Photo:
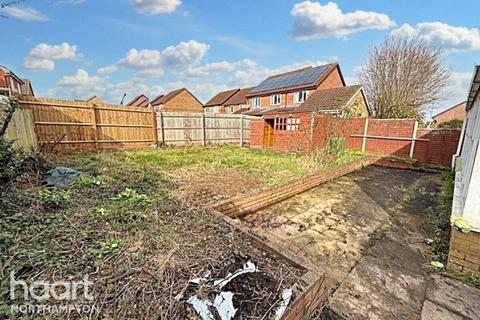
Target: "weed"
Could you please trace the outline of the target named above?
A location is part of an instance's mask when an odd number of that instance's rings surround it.
[[[97,263],[104,261],[106,258],[110,257],[119,251],[123,245],[123,241],[119,239],[112,238],[105,241],[100,242],[98,249],[94,250],[93,254]]]
[[[149,197],[145,194],[140,194],[135,190],[130,188],[126,188],[125,190],[118,194],[116,198],[115,199],[123,201],[129,206],[132,207],[138,207],[140,208],[144,207],[150,203],[150,201]]]
[[[432,254],[433,252],[432,260],[437,261],[446,265],[448,256],[450,233],[450,224],[451,208],[453,196],[454,180],[454,172],[450,171],[447,171],[442,174],[442,177],[444,184],[442,191],[442,201],[439,207],[430,209],[427,213],[428,217],[433,229],[433,233]]]
[[[75,180],[74,184],[79,187],[85,187],[98,186],[104,184],[106,179],[101,176],[100,177],[96,177],[89,175],[81,175]]]
[[[447,270],[447,275],[462,282],[475,287],[480,288],[480,277],[475,276],[471,274],[458,272],[451,270]]]
[[[68,207],[72,203],[71,198],[69,191],[60,190],[54,189],[47,189],[47,188],[38,192],[39,199],[46,208],[54,210],[57,209],[63,209]]]

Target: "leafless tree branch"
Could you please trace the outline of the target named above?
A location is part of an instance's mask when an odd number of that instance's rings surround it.
[[[387,37],[384,42],[372,50],[366,63],[362,68],[360,80],[363,85],[376,118],[415,118],[422,121],[424,116],[422,112],[429,106],[439,101],[442,97],[441,92],[446,86],[451,72],[441,63],[442,52],[440,48],[431,45],[419,38],[413,38]]]

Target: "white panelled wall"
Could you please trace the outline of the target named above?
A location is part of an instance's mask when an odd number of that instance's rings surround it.
[[[469,99],[467,105],[467,113],[464,124],[462,135],[463,139],[459,142],[460,160],[456,162],[456,170],[454,196],[452,211],[453,216],[461,217],[467,220],[474,231],[480,232],[480,149],[479,145],[480,141],[480,97],[479,93],[480,85],[480,66],[477,66],[475,72],[472,82]]]

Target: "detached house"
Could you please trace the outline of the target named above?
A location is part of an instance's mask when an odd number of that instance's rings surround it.
[[[168,112],[203,112],[202,104],[190,91],[185,88],[183,88],[172,91],[165,95],[160,95],[151,101],[150,100],[150,104],[158,110]]]

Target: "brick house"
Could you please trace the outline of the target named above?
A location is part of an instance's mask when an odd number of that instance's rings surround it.
[[[237,88],[238,89],[234,89],[223,91],[218,93],[203,105],[204,111],[204,112],[209,113],[225,113],[225,109],[226,110],[224,105],[226,101],[239,91],[241,90]]]
[[[239,89],[233,89],[220,92],[217,94],[206,103],[204,105],[204,112],[213,113],[226,113],[230,114],[235,113],[240,113],[248,110],[246,96],[252,91],[253,87],[249,88]]]
[[[437,126],[443,123],[448,122],[454,120],[459,120],[463,121],[465,117],[466,113],[466,109],[467,103],[468,102],[464,101],[437,114],[432,117],[433,122]]]
[[[153,107],[160,111],[171,112],[203,112],[202,104],[190,91],[185,88],[181,88],[170,92],[167,94],[158,96],[150,102]]]
[[[452,208],[452,218],[453,224],[457,227],[453,227],[451,233],[450,247],[448,259],[448,268],[460,272],[471,274],[476,276],[480,276],[480,199],[479,195],[480,191],[480,123],[478,120],[480,117],[480,64],[475,70],[466,106],[466,114],[458,147],[455,162],[455,180],[453,201]],[[459,227],[463,225],[463,229]]]
[[[150,102],[148,98],[143,94],[141,94],[132,99],[131,101],[127,103],[127,106],[137,107],[141,107],[144,108],[150,107]]]
[[[257,109],[277,107],[291,107],[298,106],[307,100],[308,97],[316,90],[344,87],[345,83],[339,66],[336,62],[331,64],[314,67],[308,67],[280,74],[274,75],[264,80],[247,95],[247,107],[250,109]]]
[[[255,88],[253,87],[249,87],[251,88],[245,88],[238,91],[232,96],[224,103],[224,108],[226,109],[226,113],[242,113],[249,110],[247,106],[247,100],[246,96]]]
[[[18,77],[15,73],[5,67],[0,65],[0,94],[8,96],[19,94],[25,95],[34,96],[32,85],[28,79],[22,79]]]
[[[322,126],[327,124],[320,122],[315,122],[318,115],[342,117],[340,118],[349,117],[364,118],[369,116],[369,107],[362,86],[358,85],[316,90],[309,95],[306,101],[297,106],[254,109],[243,114],[250,114],[261,115],[261,119],[255,120],[251,122],[251,146],[258,148],[271,148],[278,151],[290,151],[293,149],[300,149],[304,150],[315,147],[309,144],[311,134],[320,130],[323,130]]]

